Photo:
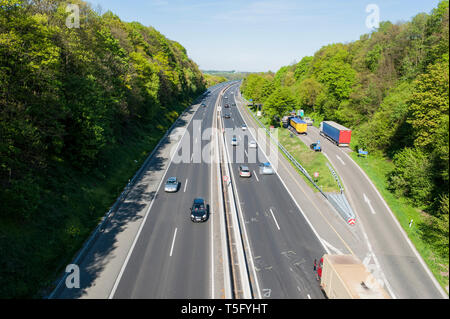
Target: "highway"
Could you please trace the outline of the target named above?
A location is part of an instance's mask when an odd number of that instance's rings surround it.
[[[235,160],[232,164],[233,174],[232,179],[236,182],[240,210],[245,221],[245,227],[247,231],[258,283],[260,291],[255,295],[264,298],[294,298],[313,299],[324,298],[313,271],[313,263],[315,258],[320,258],[325,252],[320,242],[307,223],[298,207],[291,197],[282,183],[278,175],[260,175],[258,166],[260,162],[268,162],[267,158],[258,146],[258,155],[254,153],[257,149],[248,149],[249,140],[257,140],[251,134],[249,130],[243,131],[240,127],[245,123],[235,105],[228,109],[223,109],[223,113],[231,113],[231,119],[223,119],[226,135],[226,145],[228,152]],[[238,85],[233,85],[224,95],[229,98],[222,103],[232,104],[236,102],[233,92],[237,91]],[[243,164],[248,166],[253,175],[251,178],[239,178],[239,166]],[[240,145],[236,146],[231,145],[232,136],[236,136]],[[244,160],[239,161],[240,157]]]
[[[211,215],[207,223],[193,223],[190,219],[190,211],[194,198],[200,197],[205,199],[207,204],[211,204],[211,190],[212,182],[210,163],[197,157],[208,141],[202,139],[205,130],[211,127],[214,113],[214,108],[218,93],[216,92],[205,100],[206,107],[200,107],[191,120],[177,150],[167,171],[162,186],[158,191],[154,203],[149,212],[149,216],[144,225],[134,248],[120,278],[116,289],[113,293],[113,298],[131,298],[135,299],[152,298],[213,298],[213,277],[212,248]],[[179,191],[175,193],[165,193],[163,185],[168,177],[176,177],[181,183]],[[182,161],[178,155],[185,157]],[[210,211],[215,208],[210,207]]]
[[[154,159],[119,210],[118,216],[127,216],[123,222],[110,221],[110,226],[96,242],[80,266],[82,275],[82,288],[78,290],[64,289],[56,294],[55,298],[177,299],[200,299],[225,298],[226,257],[223,253],[224,234],[219,222],[221,212],[219,208],[220,193],[214,163],[203,156],[210,147],[214,116],[218,114],[224,130],[226,153],[231,161],[231,175],[243,236],[254,298],[279,298],[320,299],[324,298],[313,270],[313,262],[329,251],[324,244],[336,251],[336,246],[344,253],[357,253],[361,260],[367,255],[365,244],[386,276],[390,293],[397,298],[442,298],[442,294],[412,248],[369,181],[345,152],[320,136],[316,128],[310,128],[308,136],[300,137],[307,145],[320,139],[328,157],[342,179],[351,204],[357,214],[359,225],[351,229],[335,215],[327,204],[304,189],[304,185],[295,180],[295,172],[280,154],[283,169],[273,175],[260,175],[259,164],[268,160],[267,148],[249,148],[249,141],[258,141],[252,129],[242,130],[243,123],[251,127],[247,113],[245,122],[237,106],[231,106],[236,100],[240,83],[236,82],[227,89],[221,98],[220,93],[229,83],[216,86],[208,97],[204,98],[205,107],[197,105],[184,129],[177,131],[178,139],[171,138],[172,151],[163,166],[161,157]],[[193,223],[190,219],[190,208],[195,197],[203,197],[210,206],[209,219],[204,223]],[[174,175],[181,183],[178,193],[165,193],[163,184]],[[252,178],[239,178],[239,165],[247,165],[252,173]],[[154,193],[148,197],[148,177],[157,171],[159,175],[152,180]],[[128,216],[141,216],[143,221],[124,231],[124,223],[132,225],[137,222]],[[238,145],[232,146],[231,139],[237,137]],[[216,106],[220,106],[221,111],[217,113]],[[223,108],[227,102],[231,108]],[[229,112],[230,118],[222,117]]]
[[[372,253],[376,256],[381,267],[391,286],[392,291],[397,298],[448,298],[413,247],[397,220],[389,210],[388,206],[377,192],[375,187],[362,170],[349,156],[350,149],[338,147],[326,138],[320,136],[318,128],[309,126],[307,136],[298,136],[308,145],[320,139],[324,153],[329,159],[344,184],[345,191],[356,214],[358,221],[362,226],[367,236],[366,240],[371,243]]]

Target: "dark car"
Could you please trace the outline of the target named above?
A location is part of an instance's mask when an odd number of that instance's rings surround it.
[[[195,198],[191,210],[191,220],[194,222],[205,222],[208,218],[208,208],[203,198]]]
[[[225,104],[224,106],[225,108],[229,108],[230,107],[229,104]]]
[[[232,117],[231,116],[229,113],[225,113],[227,114],[224,114],[224,118],[228,119]]]
[[[236,103],[232,103],[232,106],[236,106]]]
[[[201,104],[202,107],[206,107],[207,105],[204,103]]]

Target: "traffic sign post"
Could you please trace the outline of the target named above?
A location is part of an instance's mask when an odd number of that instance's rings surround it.
[[[314,180],[317,184],[318,180],[319,174],[320,173],[316,172],[314,174]]]

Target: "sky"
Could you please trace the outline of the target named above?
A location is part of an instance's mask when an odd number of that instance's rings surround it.
[[[364,34],[370,33],[373,29],[369,22],[375,22],[377,12],[381,21],[406,22],[420,12],[430,13],[433,8],[437,7],[439,0],[315,0],[165,0],[86,0],[96,9],[103,13],[110,10],[126,22],[137,21],[146,26],[152,26],[168,38],[176,41],[185,47],[190,58],[196,62],[202,70],[217,70],[257,72],[276,71],[281,67],[299,61],[305,56],[311,56],[324,45],[335,43],[346,43],[357,40]],[[372,9],[371,5],[376,5],[376,9]]]

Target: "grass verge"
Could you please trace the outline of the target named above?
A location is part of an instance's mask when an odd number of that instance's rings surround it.
[[[291,138],[291,133],[288,129],[280,128],[275,128],[273,132],[277,139],[311,176],[312,178],[315,171],[319,173],[317,185],[325,192],[341,192],[336,181],[330,172],[329,168],[325,165],[328,163],[332,166],[324,155],[318,152],[313,151],[294,135]],[[302,172],[293,165],[280,149],[281,154],[285,157],[314,191],[319,192],[308,179],[304,176]],[[259,120],[264,124],[266,128],[269,128],[268,120],[263,117]],[[256,116],[254,110],[253,110],[245,106],[246,111],[253,113],[249,115]]]

